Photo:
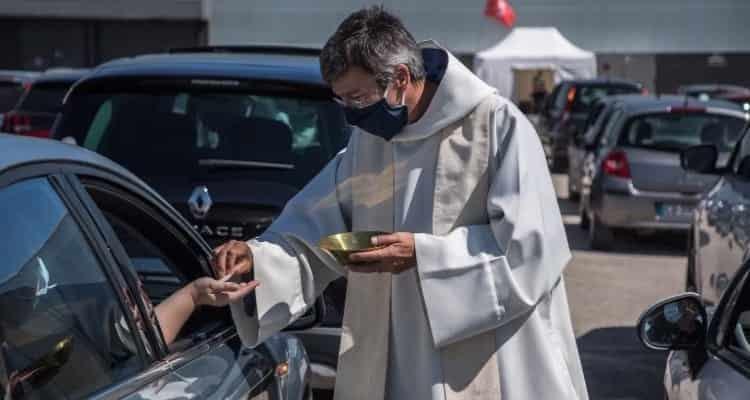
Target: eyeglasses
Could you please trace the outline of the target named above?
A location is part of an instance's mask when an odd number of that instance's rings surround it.
[[[373,93],[369,95],[361,96],[357,98],[349,99],[350,98],[345,99],[339,96],[334,95],[333,99],[335,102],[343,107],[347,107],[359,109],[365,108],[370,106],[378,102],[387,96],[388,91],[388,87],[386,87],[381,94],[377,94]]]

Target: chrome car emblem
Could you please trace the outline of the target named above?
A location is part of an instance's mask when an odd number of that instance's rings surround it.
[[[212,199],[206,186],[199,186],[194,189],[188,201],[189,208],[193,216],[197,219],[205,219],[213,204]]]

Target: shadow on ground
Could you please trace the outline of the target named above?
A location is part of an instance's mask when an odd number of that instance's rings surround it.
[[[664,391],[662,385],[666,362],[666,353],[646,349],[637,339],[635,327],[607,327],[593,330],[578,338],[578,344],[589,393],[590,400],[624,400],[628,399],[649,400],[662,400]]]

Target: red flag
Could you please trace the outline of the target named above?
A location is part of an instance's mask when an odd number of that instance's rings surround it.
[[[493,18],[504,24],[506,27],[511,28],[515,24],[516,14],[508,0],[487,0],[484,14],[489,17]]]

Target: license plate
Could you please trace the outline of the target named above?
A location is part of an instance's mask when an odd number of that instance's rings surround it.
[[[656,203],[656,212],[659,217],[667,219],[688,219],[692,217],[694,209],[694,206],[690,205],[680,204],[670,204]]]

